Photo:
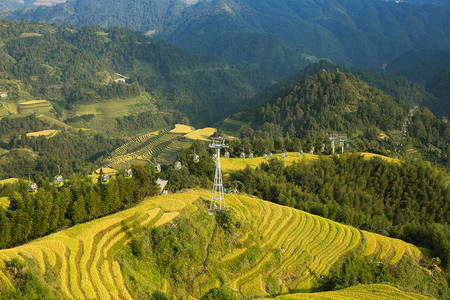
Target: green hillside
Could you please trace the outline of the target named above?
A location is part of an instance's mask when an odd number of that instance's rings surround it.
[[[184,193],[147,199],[134,207],[110,216],[79,225],[12,249],[0,250],[0,287],[3,291],[0,297],[20,296],[32,291],[39,295],[48,297],[101,298],[146,298],[159,291],[171,296],[199,298],[213,288],[224,284],[239,296],[248,297],[276,295],[288,292],[305,291],[318,284],[320,278],[328,273],[336,261],[343,257],[367,257],[385,266],[403,265],[402,260],[413,262],[423,256],[415,246],[401,241],[366,232],[297,210],[243,195],[226,195],[226,203],[232,210],[212,216],[207,212],[210,191],[190,191]],[[392,295],[403,295],[403,292],[387,286],[360,286],[335,294],[354,295],[361,292],[371,300],[388,291],[396,292]],[[415,272],[424,278],[429,275],[418,267]],[[18,274],[27,274],[24,281],[18,280]],[[421,297],[408,293],[410,297]]]
[[[359,74],[368,81],[385,89],[386,93],[379,89],[369,85],[354,75],[349,73],[328,71],[324,69],[292,85],[279,84],[277,89],[269,89],[260,97],[268,97],[265,104],[255,109],[249,109],[232,117],[235,120],[250,124],[239,131],[242,136],[251,139],[253,144],[262,144],[256,140],[272,138],[272,143],[280,144],[279,139],[284,136],[291,138],[283,146],[290,151],[309,151],[314,147],[316,153],[320,152],[326,154],[331,153],[330,134],[345,136],[351,149],[358,151],[367,151],[387,155],[394,155],[407,158],[416,158],[420,156],[443,165],[448,165],[450,152],[448,131],[449,123],[436,117],[426,108],[413,107],[414,101],[426,101],[430,99],[418,86],[404,80],[399,80],[399,88],[395,89],[393,83],[385,83],[389,78],[367,72],[354,70],[357,75]],[[255,148],[248,141],[234,147],[247,151]],[[329,65],[322,62],[323,66]],[[416,97],[414,91],[418,91]],[[226,129],[222,124],[218,125]]]
[[[250,97],[270,83],[268,77],[253,69],[240,65],[234,66],[217,57],[196,55],[162,41],[153,40],[138,32],[129,29],[116,27],[108,29],[90,26],[77,29],[72,25],[42,24],[4,21],[0,22],[0,65],[2,69],[0,76],[0,92],[5,92],[9,95],[1,100],[1,115],[24,115],[32,113],[44,114],[78,127],[86,127],[116,135],[122,133],[133,134],[154,128],[161,129],[178,122],[191,120],[192,125],[206,125],[243,108],[242,100]],[[26,104],[31,100],[45,100],[46,106],[36,107]]]

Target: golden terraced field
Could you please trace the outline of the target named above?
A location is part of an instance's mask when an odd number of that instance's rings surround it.
[[[243,159],[239,158],[229,158],[221,157],[221,165],[223,172],[227,172],[239,170],[243,170],[247,165],[251,167],[255,168],[265,161],[268,161],[269,159],[264,160],[260,155],[259,157],[247,158]],[[304,162],[306,163],[317,160],[319,159],[319,155],[314,154],[310,154],[304,153],[297,157],[297,152],[289,152],[289,155],[283,159],[281,157],[282,153],[274,154],[272,157],[283,160],[285,165],[291,165],[295,162]],[[366,159],[371,159],[377,157],[384,159],[390,162],[398,162],[398,160],[393,158],[388,157],[376,154],[368,153],[358,153]],[[248,153],[245,154],[248,155]]]
[[[292,294],[275,297],[274,299],[279,300],[341,300],[367,299],[379,300],[377,299],[390,300],[408,299],[411,300],[425,300],[434,299],[419,294],[404,292],[395,287],[383,284],[373,284],[369,285],[360,285],[336,291],[314,293],[310,294]],[[257,300],[265,299],[264,297]]]
[[[226,195],[226,202],[250,228],[249,232],[259,238],[256,246],[247,233],[239,237],[239,245],[248,245],[222,254],[222,263],[224,268],[241,263],[243,257],[252,247],[257,246],[260,250],[255,262],[237,273],[227,272],[229,286],[242,296],[249,297],[267,297],[264,278],[275,278],[290,291],[308,290],[318,277],[325,275],[339,258],[353,250],[361,255],[372,256],[387,263],[396,263],[404,254],[418,258],[422,255],[418,248],[402,241],[363,231],[291,208],[275,204],[244,195]],[[18,257],[35,259],[42,273],[46,272],[48,265],[53,268],[65,294],[72,298],[81,299],[89,298],[108,299],[131,299],[132,292],[126,287],[120,265],[115,258],[120,245],[128,241],[133,232],[133,224],[160,226],[172,220],[185,211],[194,213],[197,207],[191,204],[198,198],[209,199],[210,191],[189,191],[184,193],[151,198],[130,209],[58,232],[19,247],[0,251],[0,270],[4,270],[3,261]],[[211,288],[219,283],[197,278],[199,286]],[[0,286],[6,287],[11,285],[5,273],[0,272]],[[362,291],[356,287],[349,290],[347,298],[360,293],[372,294],[372,291]],[[318,299],[322,299],[329,294],[319,292]],[[335,299],[342,299],[338,291]],[[292,295],[288,299],[302,299]],[[369,295],[366,299],[378,299]],[[392,293],[380,291],[376,293]]]

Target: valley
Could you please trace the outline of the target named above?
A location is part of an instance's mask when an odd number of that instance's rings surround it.
[[[450,6],[440,1],[335,0],[320,2],[297,0],[224,0],[202,1],[178,0],[130,0],[0,1],[0,299],[150,299],[154,300],[267,299],[450,299],[450,199],[449,44],[448,18]]]

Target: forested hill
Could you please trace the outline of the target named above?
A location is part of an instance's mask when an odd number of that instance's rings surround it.
[[[321,145],[323,141],[328,141],[329,134],[334,133],[347,136],[355,149],[360,150],[380,151],[385,154],[396,153],[403,155],[408,155],[412,153],[420,153],[428,159],[445,164],[449,164],[450,146],[450,124],[444,120],[437,119],[427,108],[412,108],[413,104],[408,104],[399,97],[394,97],[384,93],[380,90],[367,84],[350,73],[339,72],[335,73],[323,70],[289,87],[282,87],[279,93],[271,90],[273,97],[268,100],[266,104],[234,117],[251,124],[252,131],[246,130],[243,134],[249,136],[274,137],[286,135],[302,139],[311,138]],[[405,123],[409,126],[405,133],[401,132]],[[368,78],[377,78],[360,72]],[[407,89],[403,94],[408,95]]]
[[[53,7],[40,7],[35,10],[4,13],[5,17],[17,20],[21,19],[48,22],[70,22],[78,25],[126,26],[146,33],[153,34],[197,53],[205,53],[219,55],[230,60],[241,58],[241,62],[264,67],[268,57],[281,66],[275,73],[279,74],[287,64],[282,62],[292,54],[319,57],[327,57],[338,62],[366,67],[379,67],[405,52],[414,49],[450,49],[449,16],[450,5],[439,6],[428,4],[399,3],[374,0],[333,0],[329,1],[267,0],[230,0],[200,1],[194,5],[187,5],[177,0],[151,1],[137,0],[101,0],[97,1],[73,0]],[[256,40],[258,47],[253,47]],[[260,59],[265,57],[265,62]]]
[[[103,102],[112,99],[126,99],[138,96],[146,92],[152,100],[151,109],[147,110],[149,114],[155,114],[155,106],[161,111],[178,113],[191,119],[194,125],[208,124],[230,113],[238,111],[242,106],[242,99],[250,97],[270,83],[269,79],[252,69],[240,66],[231,66],[221,59],[209,56],[195,55],[165,42],[150,39],[139,32],[121,27],[106,29],[99,27],[88,26],[77,29],[74,25],[39,24],[39,23],[0,21],[0,67],[0,91],[9,92],[8,100],[43,99],[52,101],[54,107],[70,109],[76,104]],[[119,77],[118,73],[128,77],[125,82],[118,81]],[[139,107],[138,113],[144,109]]]

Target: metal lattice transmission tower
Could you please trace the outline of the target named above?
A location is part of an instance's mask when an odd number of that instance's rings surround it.
[[[220,160],[220,149],[229,147],[225,143],[225,139],[220,137],[212,138],[212,143],[209,144],[209,147],[216,150],[216,158],[217,156],[214,181],[213,185],[211,198],[210,211],[216,210],[218,207],[220,210],[225,207],[224,190],[223,186],[221,169]]]
[[[348,142],[346,138],[346,136],[341,136],[340,135],[339,140],[341,147],[341,153],[344,153],[345,147],[345,143]]]
[[[329,139],[331,140],[332,152],[333,155],[335,152],[335,141],[339,140],[339,137],[335,134],[330,134],[330,135]]]

